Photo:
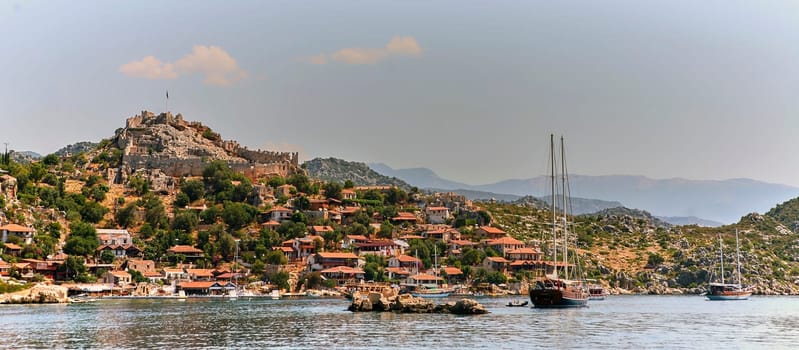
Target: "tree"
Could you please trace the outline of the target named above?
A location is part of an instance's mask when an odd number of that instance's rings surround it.
[[[260,260],[256,260],[252,265],[250,273],[254,275],[259,276],[263,274],[265,270],[265,266],[264,262]]]
[[[226,224],[232,229],[238,229],[247,225],[253,221],[257,213],[257,209],[250,205],[244,203],[230,202],[225,202],[221,215]]]
[[[130,203],[117,211],[114,216],[115,216],[115,220],[117,224],[125,228],[129,227],[133,225],[135,221],[135,213],[138,207],[137,207],[136,203]]]
[[[185,233],[191,233],[196,229],[199,224],[199,220],[197,216],[194,212],[190,211],[184,211],[177,214],[174,219],[172,223],[172,230],[179,230]]]
[[[299,196],[293,200],[293,207],[298,210],[309,210],[311,205],[309,199],[305,196]]]
[[[175,208],[185,208],[190,202],[189,196],[185,193],[181,192],[177,194],[173,204]]]
[[[271,252],[267,253],[265,259],[266,263],[270,264],[271,265],[284,265],[288,263],[288,260],[284,254],[279,250],[272,250]]]
[[[343,188],[342,185],[337,182],[329,182],[327,183],[326,183],[324,188],[326,197],[328,198],[332,198],[337,200],[341,200],[342,198],[342,192]]]
[[[280,176],[276,176],[269,178],[269,179],[267,183],[270,187],[276,188],[285,184],[286,182],[284,178]]]
[[[205,193],[205,188],[204,184],[200,181],[194,180],[189,180],[182,183],[180,188],[181,192],[185,193],[188,197],[190,202],[192,202],[204,197]]]
[[[408,198],[408,194],[403,190],[396,187],[392,187],[388,192],[385,198],[386,202],[390,204],[399,204],[407,202]]]
[[[278,271],[268,276],[270,282],[275,285],[281,289],[288,290],[289,286],[288,281],[290,276],[287,272],[283,271]]]
[[[312,272],[305,276],[305,285],[306,289],[314,289],[318,288],[322,286],[323,280],[320,272]]]
[[[68,256],[64,263],[58,267],[59,272],[65,273],[66,280],[75,280],[77,276],[85,275],[87,272],[84,261],[82,258],[75,256]]]
[[[131,275],[132,280],[137,283],[148,282],[150,280],[146,277],[140,272],[136,270],[130,270],[128,271]]]
[[[354,184],[353,181],[348,179],[349,180],[345,180],[343,187],[346,189],[350,189],[354,188]]]
[[[97,223],[102,220],[104,215],[108,212],[108,209],[104,207],[100,204],[94,201],[86,202],[80,210],[80,214],[82,219],[88,222]]]
[[[376,235],[380,238],[385,238],[389,239],[393,238],[393,235],[394,225],[392,224],[387,220],[381,224],[381,226],[380,231]]]
[[[112,263],[114,261],[115,257],[114,253],[108,250],[104,250],[101,254],[100,259],[103,263],[108,264]]]
[[[217,252],[221,255],[224,260],[228,261],[232,260],[235,252],[236,246],[236,242],[232,236],[227,233],[223,233],[217,242]]]
[[[87,223],[80,222],[76,222],[70,225],[70,235],[63,248],[64,252],[70,255],[74,255],[85,256],[94,254],[95,250],[99,245],[99,241],[97,237],[96,230],[93,226]]]
[[[48,154],[48,155],[43,158],[42,157],[41,163],[49,167],[57,165],[59,162],[59,157],[55,154]]]

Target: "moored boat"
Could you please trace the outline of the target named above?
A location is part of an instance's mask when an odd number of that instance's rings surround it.
[[[567,219],[568,199],[568,194],[565,158],[565,145],[561,137],[561,158],[562,212],[562,264],[558,262],[557,214],[556,205],[556,162],[554,140],[555,136],[551,135],[551,185],[552,195],[551,199],[552,221],[552,246],[554,274],[550,275],[544,273],[542,278],[537,279],[529,288],[530,300],[536,308],[565,308],[584,307],[588,305],[589,293],[583,281],[569,280],[568,245],[568,223]],[[559,278],[558,265],[561,265],[564,278]]]
[[[741,282],[740,263],[740,255],[737,228],[735,232],[736,238],[736,254],[737,276],[737,283],[734,284],[724,283],[724,266],[723,243],[720,234],[719,236],[721,283],[709,283],[708,290],[706,297],[710,300],[718,301],[719,300],[746,300],[752,295],[752,291],[749,288],[742,286]]]
[[[526,301],[522,302],[518,300],[516,300],[508,302],[507,307],[521,307],[526,306],[528,305],[528,301]]]
[[[587,280],[589,283],[587,287],[588,288],[589,300],[603,300],[607,297],[607,293],[603,285],[599,283],[594,280]]]

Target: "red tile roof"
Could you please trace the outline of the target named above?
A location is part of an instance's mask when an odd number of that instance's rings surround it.
[[[200,281],[196,282],[182,282],[179,286],[183,289],[207,289],[213,286],[213,285],[217,283],[213,281]]]
[[[401,255],[397,256],[397,258],[400,262],[404,263],[408,263],[413,262],[421,263],[421,260],[417,258],[411,256],[405,255]]]
[[[292,210],[291,210],[279,205],[275,207],[268,211],[267,212],[267,213],[276,212],[274,211],[285,212],[292,212]]]
[[[448,210],[450,209],[446,207],[442,207],[440,206],[438,207],[427,207],[426,210],[433,211],[437,211]]]
[[[536,254],[541,252],[537,250],[537,249],[525,247],[526,248],[522,248],[513,250],[507,252],[507,254]]]
[[[0,231],[6,230],[10,232],[32,232],[36,231],[32,228],[23,226],[16,224],[6,224],[8,225],[0,226]]]
[[[335,230],[330,226],[311,226],[313,231],[316,232],[332,232]]]
[[[502,257],[488,257],[489,260],[496,263],[510,263],[510,261]]]
[[[418,274],[416,275],[410,277],[410,278],[417,281],[438,281],[443,280],[442,278],[431,275],[425,274]]]
[[[458,268],[454,267],[445,267],[443,268],[442,268],[446,274],[446,275],[450,276],[463,275],[463,271]]]
[[[5,245],[6,249],[13,250],[21,250],[22,248],[22,247],[16,244],[10,243],[5,243]]]
[[[319,256],[325,259],[356,259],[359,257],[354,254],[350,252],[322,252],[318,253]]]
[[[186,269],[186,273],[187,273],[196,277],[213,277],[213,270],[211,269]]]
[[[168,249],[168,252],[177,253],[175,254],[192,253],[199,254],[203,253],[203,251],[199,249],[192,246],[184,245],[178,245],[172,247]]]
[[[480,229],[489,234],[506,234],[506,232],[498,228],[489,226],[484,226],[480,227]]]
[[[488,242],[488,245],[524,245],[524,242],[518,240],[508,236],[500,238],[499,238]]]

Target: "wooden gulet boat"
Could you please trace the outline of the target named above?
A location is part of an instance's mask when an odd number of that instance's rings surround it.
[[[751,289],[741,286],[740,259],[740,254],[738,236],[738,232],[736,228],[736,254],[737,276],[737,283],[733,284],[725,284],[724,277],[723,243],[720,234],[719,237],[720,257],[721,283],[710,283],[706,297],[710,300],[747,300],[752,294]]]
[[[570,308],[587,306],[589,295],[584,283],[574,280],[569,280],[568,257],[567,180],[563,138],[561,138],[561,157],[563,224],[563,279],[558,277],[557,263],[554,264],[554,276],[546,276],[535,281],[529,288],[530,300],[536,308]],[[554,140],[555,136],[551,135],[551,158],[552,170],[551,174],[552,196],[552,216],[553,256],[553,262],[557,262],[557,216],[555,187],[556,189],[556,166]]]

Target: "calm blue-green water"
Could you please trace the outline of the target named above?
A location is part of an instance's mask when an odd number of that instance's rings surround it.
[[[756,348],[799,348],[799,297],[753,297],[750,301],[712,302],[698,296],[615,296],[603,301],[592,301],[589,308],[570,310],[542,310],[525,307],[505,308],[508,298],[486,298],[477,300],[489,308],[491,314],[476,316],[429,315],[402,315],[387,313],[352,313],[345,310],[349,303],[345,299],[247,300],[191,300],[184,302],[169,300],[118,300],[66,305],[0,305],[0,348],[112,348],[117,349],[164,348],[358,348],[362,349],[391,348],[417,349],[426,348],[508,348],[519,349],[542,348],[667,348],[741,349]]]

